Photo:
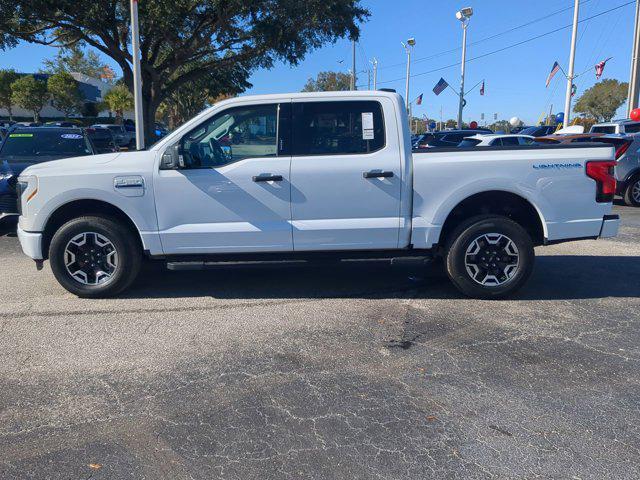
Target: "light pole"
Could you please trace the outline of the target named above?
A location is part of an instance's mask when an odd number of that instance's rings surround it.
[[[376,90],[377,88],[377,72],[378,62],[376,58],[372,58],[374,59],[370,62],[373,64],[373,89]]]
[[[132,45],[133,76],[134,92],[134,109],[135,115],[136,147],[138,151],[144,149],[144,128],[142,108],[142,87],[140,63],[139,31],[138,22],[138,0],[131,0],[131,23]]]
[[[628,94],[628,99],[627,118],[629,118],[632,110],[638,107],[639,96],[638,73],[640,66],[640,0],[636,0],[636,7],[634,33],[631,64],[631,71]]]
[[[572,91],[574,75],[574,66],[577,37],[579,10],[579,6],[580,0],[575,0],[571,45],[568,74],[567,79],[567,88],[565,102],[565,109],[564,113],[563,126],[567,126],[570,125],[571,103]]]
[[[406,109],[410,118],[410,97],[409,99],[410,90],[409,86],[410,82],[410,72],[411,52],[416,43],[415,39],[412,37],[405,42],[401,42],[407,54],[406,79],[406,90],[405,95]]]
[[[463,33],[462,48],[461,73],[461,78],[459,98],[459,104],[457,124],[458,129],[462,129],[463,109],[465,105],[464,94],[465,71],[466,61],[466,45],[467,29],[470,19],[473,14],[473,9],[470,7],[465,7],[456,13],[456,18],[462,22]]]

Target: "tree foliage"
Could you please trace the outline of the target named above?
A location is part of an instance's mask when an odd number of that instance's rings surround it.
[[[596,84],[584,92],[577,101],[574,108],[575,112],[587,115],[593,117],[599,122],[611,120],[617,110],[627,99],[628,87],[628,83],[622,83],[614,79],[606,79]]]
[[[7,110],[9,114],[9,119],[12,120],[12,85],[20,76],[13,70],[0,70],[0,108],[3,108]]]
[[[12,99],[13,103],[25,109],[33,112],[34,116],[34,121],[38,122],[40,113],[49,100],[50,96],[47,87],[46,81],[37,79],[31,75],[26,75],[21,77],[12,84]]]
[[[328,71],[319,72],[315,79],[309,78],[302,91],[305,92],[332,91],[347,91],[350,89],[351,81],[351,75],[342,72]]]
[[[94,78],[102,79],[110,82],[114,80],[114,76],[113,72],[99,57],[94,51],[90,50],[85,51],[78,43],[69,47],[61,48],[53,59],[47,59],[43,61],[43,72],[52,74],[64,72],[71,73],[78,72]]]
[[[78,83],[70,73],[63,71],[50,76],[47,81],[47,88],[51,97],[53,106],[64,113],[67,119],[71,114],[79,112],[83,103],[83,96],[80,91]]]
[[[115,86],[104,95],[103,102],[107,108],[115,113],[118,119],[122,119],[125,111],[130,110],[134,108],[134,100],[132,95],[126,86],[121,84]]]
[[[140,52],[144,116],[146,137],[153,137],[153,119],[160,104],[181,88],[199,79],[207,82],[211,90],[219,90],[220,77],[225,76],[224,84],[233,88],[228,93],[241,92],[250,86],[248,78],[257,68],[271,68],[276,60],[295,65],[311,50],[345,36],[357,39],[359,32],[357,24],[368,17],[368,11],[360,6],[360,0],[149,0],[139,3],[141,48]],[[130,36],[129,0],[0,0],[0,39],[0,48],[6,48],[15,39],[48,45],[71,46],[80,42],[109,56],[122,68],[125,85],[133,92],[132,57],[129,50]]]

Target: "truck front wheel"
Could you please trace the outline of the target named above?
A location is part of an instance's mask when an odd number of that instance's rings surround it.
[[[119,293],[131,285],[140,270],[142,256],[139,245],[132,232],[126,227],[108,217],[87,216],[71,220],[60,227],[54,235],[50,243],[49,256],[52,270],[59,283],[68,291],[80,297],[91,298],[109,297]]]
[[[457,288],[466,295],[475,298],[484,299],[503,298],[515,292],[526,282],[532,272],[535,256],[532,239],[528,233],[517,223],[506,217],[494,215],[484,215],[469,219],[454,230],[446,247],[445,259],[448,276]]]

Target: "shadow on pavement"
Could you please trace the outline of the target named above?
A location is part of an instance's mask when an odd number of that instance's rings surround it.
[[[16,237],[17,217],[10,217],[8,218],[0,219],[0,238],[5,236],[10,237]]]
[[[423,267],[392,267],[385,263],[352,262],[319,266],[299,265],[220,267],[208,271],[185,272],[169,272],[157,265],[146,269],[131,290],[123,296],[130,298],[169,298],[209,296],[226,299],[315,298],[419,298],[448,299],[463,298],[449,281],[440,264]],[[612,297],[640,297],[640,257],[626,256],[557,256],[538,256],[535,270],[528,283],[512,300],[537,300],[580,299]]]

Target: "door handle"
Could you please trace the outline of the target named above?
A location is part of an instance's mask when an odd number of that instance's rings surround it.
[[[368,172],[363,172],[363,176],[365,179],[376,178],[389,178],[394,176],[393,172],[389,171],[370,171]]]
[[[274,175],[262,174],[257,176],[253,176],[252,179],[255,182],[259,182],[278,181],[283,181],[283,176],[281,175]]]

